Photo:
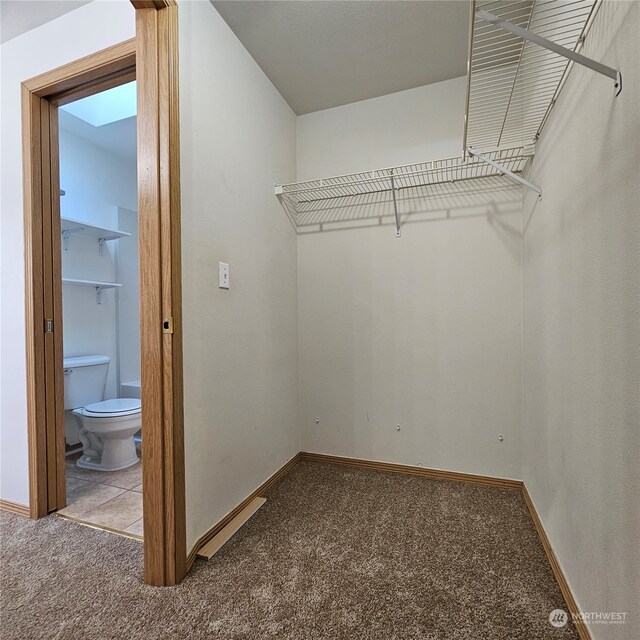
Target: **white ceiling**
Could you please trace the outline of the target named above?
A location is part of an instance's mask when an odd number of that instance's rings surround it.
[[[299,115],[466,75],[470,9],[469,0],[352,0],[348,1],[294,0],[210,0],[214,6],[291,107]]]
[[[465,75],[467,58],[470,0],[210,0],[214,6],[296,113],[303,114]],[[1,0],[0,5],[1,38],[2,43],[85,4],[87,0]]]
[[[89,2],[91,0],[0,0],[0,42],[4,42],[57,18]]]
[[[101,126],[95,127],[59,108],[58,114],[61,136],[67,131],[94,144],[107,152],[132,162],[136,163],[136,117],[131,117]]]

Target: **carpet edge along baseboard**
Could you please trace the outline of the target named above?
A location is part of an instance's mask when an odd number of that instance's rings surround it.
[[[438,480],[457,481],[517,490],[521,490],[524,481],[505,478],[450,471],[393,463],[384,462],[341,456],[337,456],[307,452],[301,452],[301,459],[311,461],[344,465],[372,470],[422,476]]]

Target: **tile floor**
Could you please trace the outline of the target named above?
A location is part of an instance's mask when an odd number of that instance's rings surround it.
[[[100,527],[104,527],[142,539],[143,533],[142,480],[142,467],[141,463],[120,471],[110,472],[78,468],[75,463],[80,454],[66,457],[65,471],[67,494],[67,506],[56,513],[68,517]]]

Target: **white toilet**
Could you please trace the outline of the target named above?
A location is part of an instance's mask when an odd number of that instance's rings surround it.
[[[79,437],[83,447],[83,454],[76,462],[77,466],[89,469],[112,471],[123,469],[139,462],[133,437],[141,428],[141,401],[137,398],[122,398],[107,400],[102,399],[105,391],[110,358],[103,355],[64,358],[64,408],[71,411],[79,422]]]

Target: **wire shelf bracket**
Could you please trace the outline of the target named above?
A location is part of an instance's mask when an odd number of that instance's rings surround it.
[[[607,66],[572,50],[562,46],[529,30],[512,23],[482,9],[476,9],[475,16],[479,19],[497,26],[515,35],[549,50],[608,77],[614,81],[615,97],[619,96],[622,90],[622,76],[620,71]]]
[[[395,221],[396,230],[395,237],[398,238],[401,236],[399,217],[398,210],[396,192],[394,173],[394,169],[390,169],[390,183],[392,196]]]
[[[542,200],[542,188],[510,170],[499,163],[484,155],[474,151],[471,147],[467,147],[467,152],[468,154],[477,158],[490,165],[516,182],[538,193],[539,199]]]

